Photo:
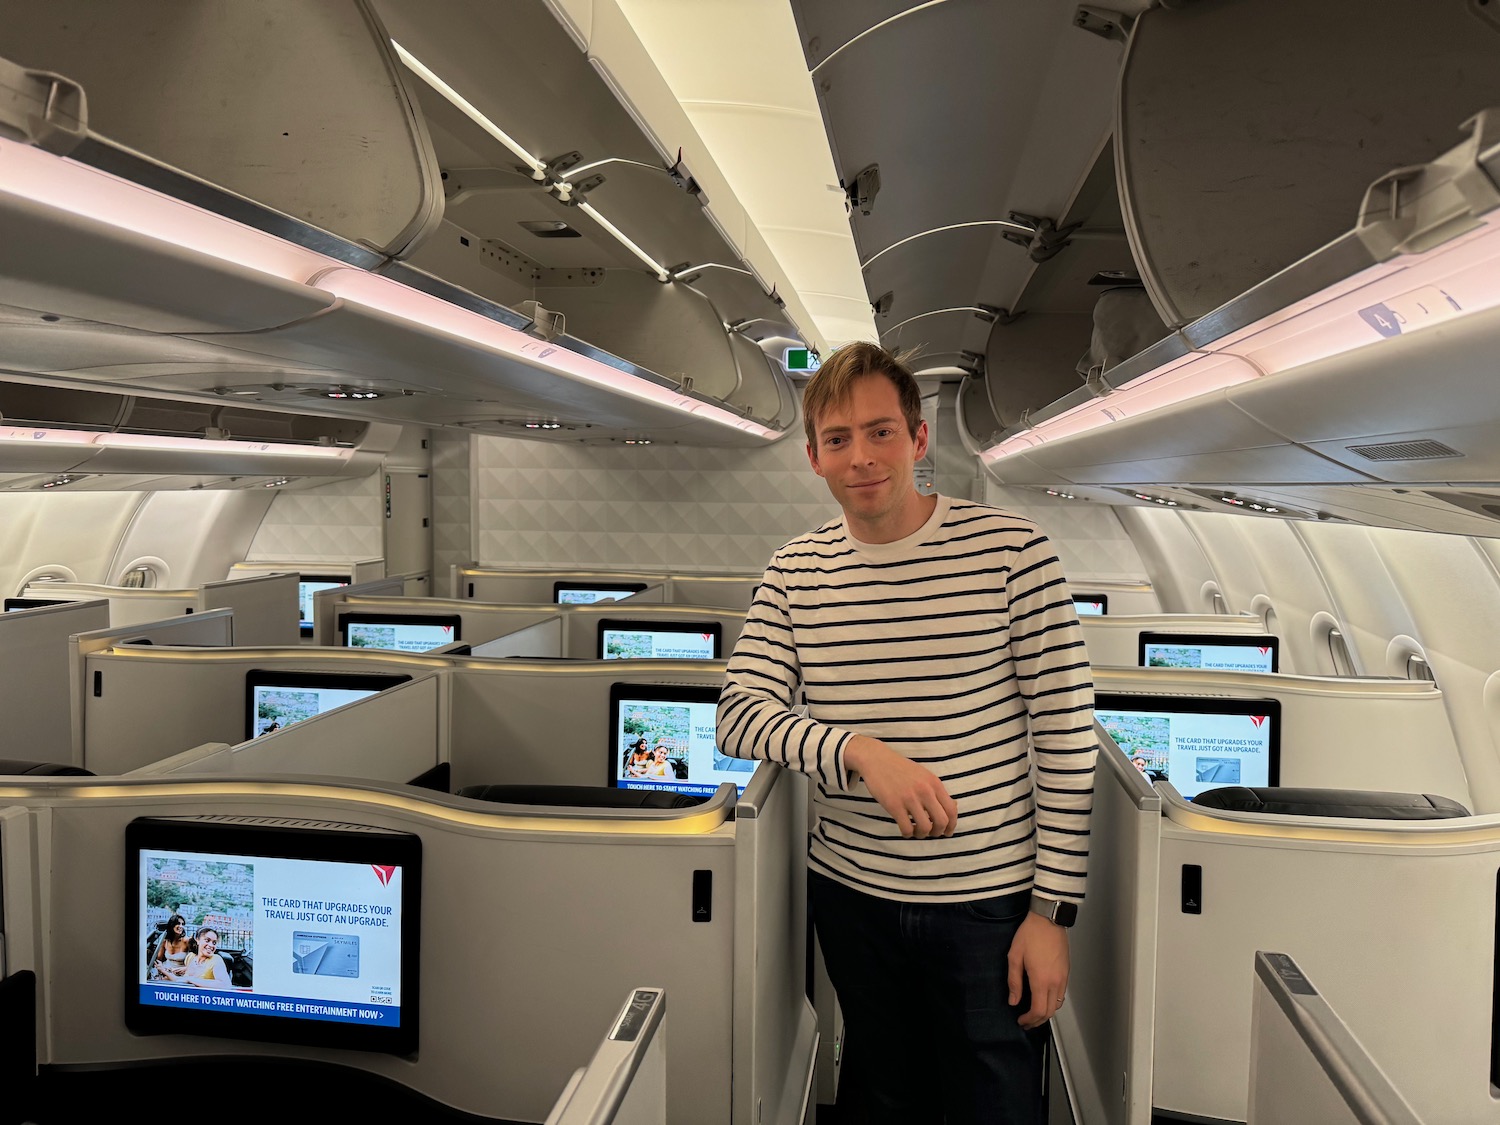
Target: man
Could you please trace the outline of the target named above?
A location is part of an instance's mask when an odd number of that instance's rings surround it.
[[[856,1098],[860,1122],[1035,1123],[1040,1120],[1043,1026],[1063,1003],[1068,973],[1067,927],[1083,897],[1093,780],[1092,688],[1081,633],[1058,560],[1034,524],[996,508],[916,491],[913,468],[929,444],[917,383],[897,358],[874,344],[856,343],[839,349],[810,381],[803,398],[809,460],[842,509],[843,517],[789,543],[773,555],[731,659],[718,713],[718,742],[727,754],[773,760],[811,776],[816,817],[809,848],[809,902],[821,950],[844,1016],[848,1045],[839,1105]]]

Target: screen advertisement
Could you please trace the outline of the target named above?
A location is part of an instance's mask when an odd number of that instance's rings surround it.
[[[420,872],[420,840],[407,834],[334,832],[139,820],[129,828],[127,1023],[136,1031],[191,1031],[256,1038],[284,1038],[373,1049],[409,1049],[415,1045],[415,913]]]
[[[1072,595],[1076,613],[1080,616],[1102,616],[1107,614],[1107,608],[1108,604],[1107,595]]]
[[[590,583],[552,582],[552,600],[560,606],[590,606],[597,601],[619,601],[646,588],[646,582],[606,582]]]
[[[317,592],[350,584],[347,578],[307,576],[299,580],[298,588],[300,628],[304,636],[311,636],[314,622],[314,596]]]
[[[759,762],[722,755],[715,742],[715,717],[718,689],[665,685],[617,685],[611,700],[612,729],[610,785],[635,789],[662,789],[708,797],[724,782],[733,783],[742,794]]]
[[[599,624],[598,659],[719,659],[721,630],[717,622],[695,623],[669,627],[653,622],[632,622],[603,620]]]
[[[378,649],[412,653],[423,653],[461,640],[461,616],[457,614],[399,614],[362,611],[347,611],[338,616],[337,628],[345,647]]]
[[[336,708],[361,700],[384,689],[406,681],[409,677],[401,675],[284,672],[257,669],[246,673],[246,740],[268,734]]]
[[[1152,781],[1167,780],[1188,800],[1208,789],[1224,786],[1265,787],[1279,785],[1279,703],[1268,700],[1238,700],[1179,697],[1100,695],[1096,701],[1095,718],[1134,766]]]
[[[1139,664],[1143,667],[1168,668],[1189,668],[1224,671],[1277,673],[1279,664],[1279,641],[1274,635],[1235,637],[1185,634],[1177,635],[1141,633],[1139,649]]]

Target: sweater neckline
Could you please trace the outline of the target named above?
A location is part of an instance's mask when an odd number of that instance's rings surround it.
[[[949,497],[938,493],[933,511],[921,527],[904,538],[887,543],[873,544],[862,542],[855,537],[848,527],[847,520],[843,521],[845,534],[856,553],[878,560],[888,560],[905,554],[933,535],[944,523],[950,509],[951,502]]]

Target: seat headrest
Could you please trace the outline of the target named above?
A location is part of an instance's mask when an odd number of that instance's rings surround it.
[[[492,802],[560,807],[673,809],[689,807],[702,803],[704,798],[662,789],[637,789],[596,786],[501,784],[484,784],[461,787],[456,795]]]
[[[1470,816],[1470,811],[1458,802],[1440,795],[1324,788],[1239,787],[1229,786],[1202,791],[1192,800],[1196,806],[1234,811],[1289,815],[1347,817],[1365,819],[1400,820],[1441,819]]]
[[[95,776],[92,771],[79,766],[64,763],[17,759],[0,759],[0,775],[44,775],[67,776]]]

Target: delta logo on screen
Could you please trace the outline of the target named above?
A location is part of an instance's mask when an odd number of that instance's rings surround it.
[[[372,865],[371,865],[382,886],[388,886],[397,868],[395,865]]]
[[[1258,651],[1263,655],[1268,654],[1270,650],[1270,646],[1259,646]]]
[[[1267,720],[1268,716],[1264,715],[1253,715],[1249,717],[1254,726],[1258,728],[1262,726]]]

